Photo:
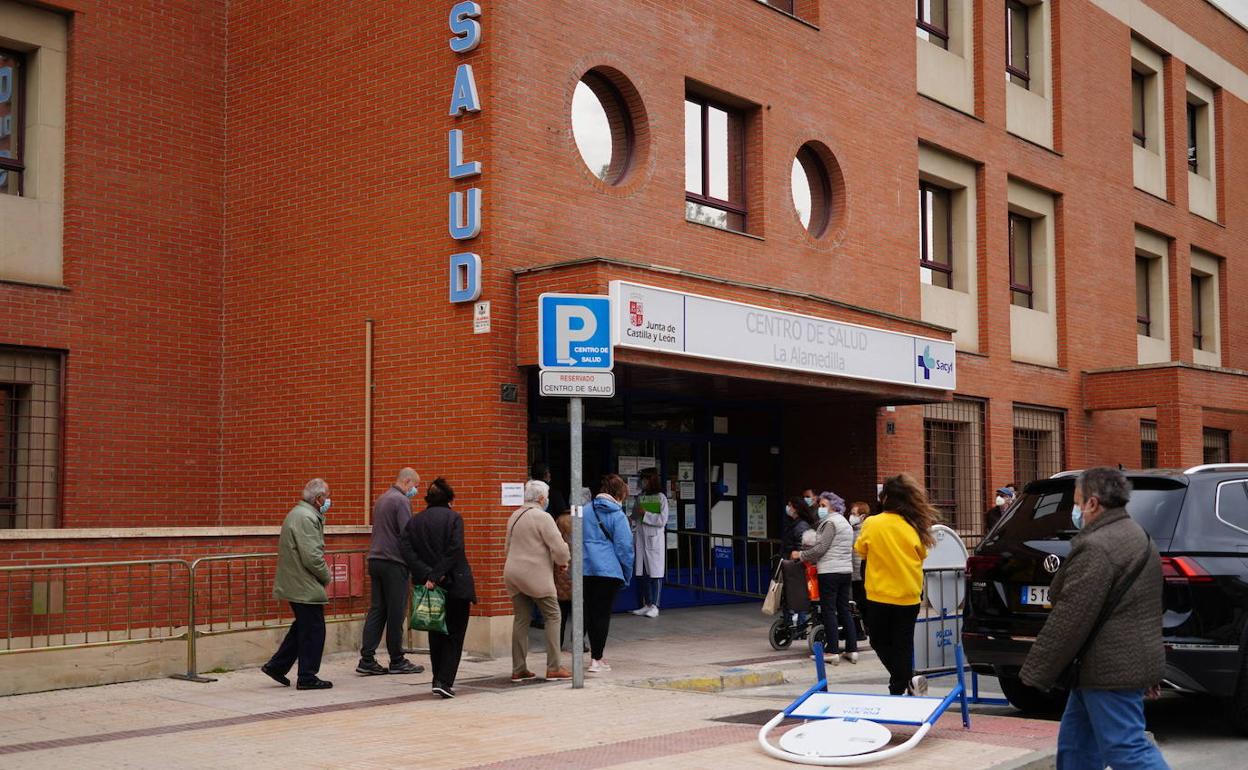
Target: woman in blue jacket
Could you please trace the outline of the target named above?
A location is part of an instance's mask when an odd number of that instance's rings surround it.
[[[601,478],[599,493],[584,510],[583,535],[584,547],[584,606],[585,624],[591,650],[591,663],[587,671],[593,673],[611,671],[610,667],[603,658],[613,604],[617,593],[628,581],[633,572],[634,552],[632,533],[622,506],[628,495],[627,483],[617,474],[607,474]]]

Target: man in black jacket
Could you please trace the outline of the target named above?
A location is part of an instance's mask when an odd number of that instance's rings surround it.
[[[365,621],[361,646],[361,656],[355,672],[364,675],[422,673],[424,668],[405,659],[403,645],[407,604],[410,592],[408,568],[401,545],[402,534],[411,518],[411,498],[415,496],[420,477],[411,467],[400,470],[394,485],[379,497],[374,505],[371,544],[367,559],[371,581],[371,605]],[[390,668],[383,668],[375,659],[375,654],[384,628]]]

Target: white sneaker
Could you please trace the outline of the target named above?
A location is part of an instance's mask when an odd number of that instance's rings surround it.
[[[630,612],[632,614],[638,616],[646,616],[648,613],[649,607],[648,605],[644,605]]]
[[[652,618],[656,618],[659,614],[659,608],[655,605],[650,605],[643,614],[647,617]]]
[[[831,663],[831,665],[835,666],[839,665],[841,658],[840,654],[832,654],[831,657],[826,659],[826,663],[827,662]]]
[[[843,655],[845,660],[852,664],[857,664],[860,655],[856,652],[848,652]]]
[[[910,680],[910,684],[907,689],[907,693],[913,696],[920,697],[925,697],[928,692],[928,682],[925,676],[921,675],[916,675]]]
[[[588,668],[588,672],[592,673],[607,672],[611,671],[611,667],[603,660],[591,660],[591,664]]]

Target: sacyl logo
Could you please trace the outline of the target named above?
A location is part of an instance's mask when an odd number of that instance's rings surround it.
[[[923,379],[930,380],[932,371],[936,371],[951,374],[953,370],[953,363],[940,360],[932,356],[929,344],[917,358],[917,366],[922,369],[924,374]]]

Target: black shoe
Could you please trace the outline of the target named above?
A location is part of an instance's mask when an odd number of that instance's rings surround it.
[[[361,659],[355,670],[357,674],[366,675],[384,675],[388,673],[386,668],[381,666],[376,660],[365,660]]]
[[[261,671],[276,682],[283,686],[290,686],[290,679],[284,675],[279,673],[275,670],[271,669],[267,663],[261,667]]]
[[[299,690],[322,690],[331,689],[333,686],[331,682],[317,678],[309,681],[299,681],[295,687]]]
[[[453,699],[456,695],[454,691],[451,687],[438,684],[435,684],[432,689],[433,693],[445,699]]]
[[[389,670],[389,674],[418,674],[424,672],[424,667],[404,659],[397,664],[391,663]]]

